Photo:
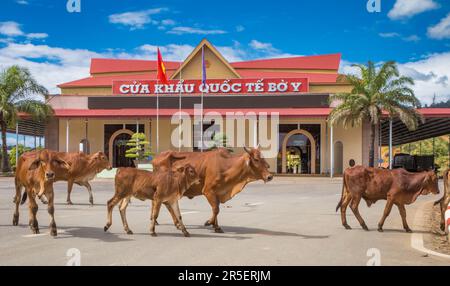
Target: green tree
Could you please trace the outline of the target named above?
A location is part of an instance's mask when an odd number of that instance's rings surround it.
[[[153,155],[149,150],[149,148],[150,142],[147,141],[144,133],[134,133],[130,139],[126,144],[128,148],[125,155],[127,158],[131,158],[137,160],[141,160],[145,159],[150,156]]]
[[[10,152],[10,156],[9,161],[11,168],[15,169],[16,165],[16,155],[15,157],[16,151],[16,146],[15,146],[11,148]],[[17,144],[18,154],[19,157],[24,153],[32,150],[32,148],[26,147],[23,146],[25,145],[19,144],[18,146]]]
[[[45,120],[54,113],[51,106],[38,98],[48,94],[46,88],[38,84],[31,74],[28,69],[14,65],[0,72],[0,122],[2,142],[2,173],[10,172],[10,167],[7,149],[6,131],[8,127],[13,127],[18,119],[20,112],[27,113],[35,120]]]
[[[369,61],[367,65],[357,64],[352,66],[358,70],[360,75],[345,75],[345,79],[352,85],[352,89],[350,93],[340,93],[330,96],[330,102],[335,102],[338,104],[332,111],[329,118],[331,125],[343,124],[345,128],[359,126],[365,122],[369,122],[371,126],[370,135],[369,166],[374,167],[374,162],[375,131],[380,122],[383,112],[387,112],[390,118],[398,117],[406,126],[410,130],[415,130],[422,119],[421,115],[417,112],[416,108],[420,106],[420,102],[415,96],[413,91],[409,86],[414,84],[413,78],[404,76],[400,76],[396,63],[392,61],[385,62],[378,69],[373,62]]]

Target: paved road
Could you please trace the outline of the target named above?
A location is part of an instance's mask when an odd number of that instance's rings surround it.
[[[378,233],[375,229],[385,203],[380,201],[369,209],[362,203],[360,209],[371,231],[367,233],[361,229],[353,215],[349,213],[349,224],[355,229],[346,231],[340,224],[340,217],[334,210],[341,193],[341,180],[324,178],[277,178],[269,184],[253,183],[229,202],[222,206],[219,221],[226,233],[217,234],[202,226],[210,214],[209,206],[202,196],[192,200],[184,199],[180,202],[184,220],[192,236],[186,239],[174,227],[166,210],[162,209],[157,228],[158,237],[151,237],[148,232],[149,221],[149,202],[141,202],[134,199],[128,209],[128,220],[135,235],[126,235],[123,231],[118,209],[114,209],[113,224],[108,233],[103,232],[106,214],[105,202],[113,195],[113,181],[93,181],[95,207],[88,206],[88,193],[77,185],[73,192],[73,206],[65,205],[65,184],[61,182],[55,184],[56,194],[56,221],[59,233],[57,239],[48,236],[49,217],[44,206],[40,202],[38,216],[42,235],[32,235],[28,225],[28,206],[22,206],[19,226],[13,227],[11,223],[13,210],[13,179],[0,177],[0,265],[65,265],[69,259],[66,255],[69,248],[77,248],[81,252],[81,265],[365,265],[369,259],[366,252],[374,247],[380,251],[382,265],[450,265],[450,260],[432,256],[424,257],[423,253],[411,248],[411,235],[402,231],[400,217],[395,208],[386,222],[384,233]],[[419,218],[415,218],[417,210],[436,198],[430,196],[420,198],[415,205],[407,207],[410,226],[419,233],[424,229]]]

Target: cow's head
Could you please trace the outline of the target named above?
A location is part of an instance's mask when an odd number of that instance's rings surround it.
[[[198,174],[193,166],[189,164],[186,164],[177,168],[176,167],[176,171],[184,175],[186,183],[187,183],[188,187],[188,188],[193,185],[195,184],[199,184],[200,182],[200,178]]]
[[[53,152],[49,152],[48,150],[43,150],[36,154],[36,157],[29,167],[30,171],[34,170],[38,170],[43,176],[44,181],[49,182],[53,181],[55,177],[55,171],[58,169],[62,169],[66,170],[70,169],[70,164]]]
[[[435,172],[433,171],[427,171],[425,174],[425,176],[422,185],[422,190],[421,194],[424,195],[431,194],[429,193],[435,194],[439,194],[438,182],[438,178]]]
[[[111,170],[112,168],[112,166],[106,155],[102,152],[100,151],[96,153],[93,156],[94,163],[99,172],[103,170],[104,169]]]
[[[246,162],[251,171],[254,176],[254,178],[258,180],[261,179],[265,182],[270,182],[273,178],[273,176],[269,171],[270,166],[269,165],[266,161],[261,153],[260,147],[259,144],[257,148],[253,148],[247,149],[249,148],[244,147],[244,149],[249,156],[248,157],[247,162]]]

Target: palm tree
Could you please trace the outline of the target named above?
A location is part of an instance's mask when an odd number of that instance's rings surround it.
[[[2,142],[2,173],[9,172],[10,168],[7,150],[6,132],[8,127],[13,127],[16,123],[19,116],[19,112],[23,112],[29,114],[35,120],[44,120],[53,113],[52,107],[43,101],[39,100],[38,96],[45,96],[49,93],[46,88],[38,84],[32,76],[28,69],[14,65],[0,72],[0,122]]]
[[[330,102],[335,102],[338,104],[331,112],[329,119],[331,125],[343,124],[345,128],[359,126],[364,122],[370,122],[371,127],[370,134],[369,166],[374,167],[374,157],[375,131],[380,122],[383,112],[386,112],[390,118],[398,117],[406,126],[410,130],[415,130],[420,122],[424,120],[416,108],[420,107],[420,102],[415,96],[413,91],[409,86],[414,84],[413,78],[404,76],[400,76],[397,65],[394,61],[385,62],[378,69],[373,62],[369,61],[367,65],[356,64],[352,66],[358,69],[360,76],[352,75],[345,75],[345,78],[353,87],[350,93],[341,93],[330,96]]]

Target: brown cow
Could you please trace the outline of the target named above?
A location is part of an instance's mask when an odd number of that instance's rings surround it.
[[[213,225],[215,232],[222,233],[223,231],[219,226],[217,218],[219,211],[219,205],[226,202],[242,191],[245,186],[249,183],[258,180],[262,180],[265,182],[271,181],[274,177],[269,171],[269,165],[263,157],[259,148],[244,148],[245,152],[240,155],[232,155],[226,148],[219,148],[211,151],[201,152],[184,152],[166,151],[155,157],[152,163],[156,170],[166,168],[167,156],[182,157],[187,157],[174,163],[174,167],[188,163],[193,165],[200,177],[200,184],[192,186],[184,195],[190,198],[201,195],[205,196],[212,208],[212,217],[205,222],[205,226]]]
[[[445,231],[445,213],[450,202],[450,169],[449,169],[444,172],[443,178],[444,182],[444,196],[433,204],[435,205],[439,204],[440,206],[441,217],[440,226],[441,231]]]
[[[87,188],[89,195],[89,201],[91,205],[94,205],[91,185],[89,183],[96,175],[105,169],[113,169],[106,155],[102,152],[98,152],[91,155],[88,155],[82,152],[74,152],[73,153],[50,151],[71,164],[71,168],[69,170],[61,169],[56,170],[55,175],[55,181],[68,181],[67,204],[72,205],[71,197],[70,198],[74,183]],[[24,203],[26,199],[26,192],[21,202]],[[42,199],[45,204],[45,200],[42,197]]]
[[[133,234],[128,225],[126,218],[126,209],[130,200],[133,196],[143,201],[149,199],[153,201],[152,206],[150,232],[152,236],[156,236],[155,229],[156,220],[162,203],[165,204],[173,218],[176,226],[182,231],[185,236],[190,236],[183,223],[178,203],[178,200],[181,199],[185,191],[193,185],[199,183],[199,177],[195,170],[191,165],[188,164],[178,168],[174,171],[170,170],[161,170],[153,173],[148,171],[131,168],[118,168],[115,180],[115,195],[108,201],[107,208],[107,222],[103,231],[107,231],[112,224],[112,211],[115,205],[121,202],[120,207],[120,213],[125,232],[128,234]]]
[[[70,164],[53,152],[46,150],[39,151],[41,152],[25,153],[20,156],[17,165],[15,177],[15,187],[16,191],[15,200],[15,212],[13,218],[13,225],[18,225],[19,217],[19,206],[22,186],[29,197],[29,206],[30,218],[29,225],[34,234],[39,234],[39,229],[38,222],[36,217],[38,206],[35,200],[35,195],[39,198],[44,194],[48,199],[48,212],[51,216],[50,233],[53,237],[57,235],[57,231],[54,216],[54,198],[53,185],[55,177],[55,171],[62,168],[66,169],[70,168]]]
[[[426,195],[430,193],[439,194],[437,175],[432,171],[417,173],[410,173],[403,169],[396,169],[392,170],[386,169],[370,168],[361,166],[345,169],[343,180],[343,186],[341,199],[337,206],[336,211],[340,208],[342,224],[346,229],[351,229],[346,220],[346,209],[349,204],[353,212],[363,229],[368,230],[366,225],[359,212],[358,207],[362,197],[369,207],[378,200],[387,200],[383,215],[378,225],[378,231],[382,232],[384,223],[394,204],[398,207],[402,219],[403,227],[407,232],[411,232],[406,220],[406,211],[405,206],[414,203],[419,195]]]

